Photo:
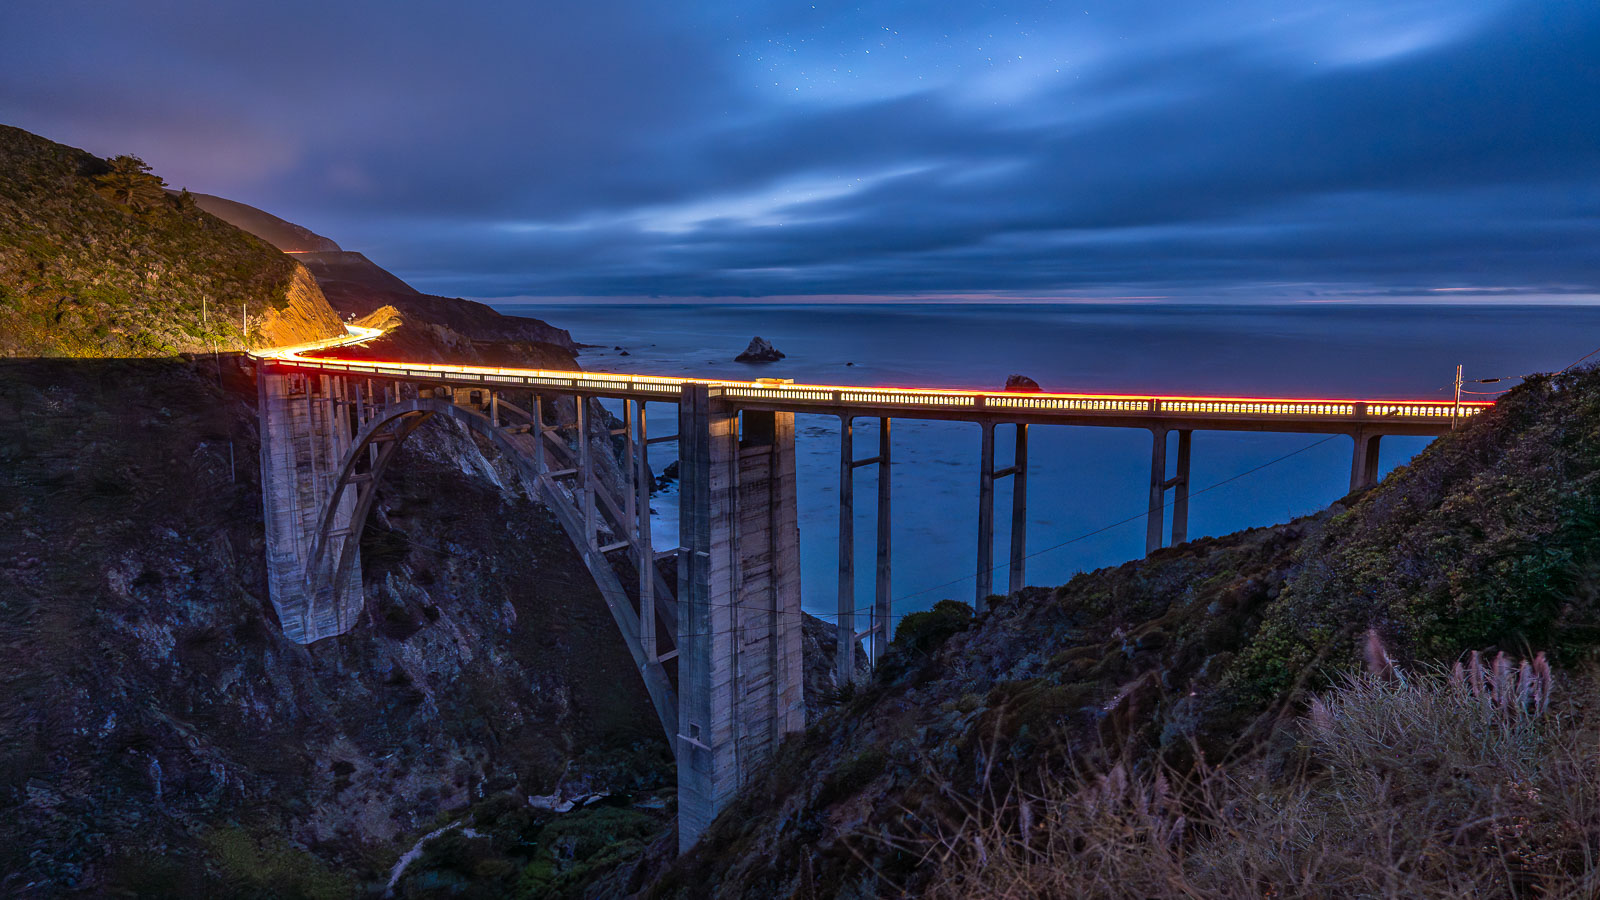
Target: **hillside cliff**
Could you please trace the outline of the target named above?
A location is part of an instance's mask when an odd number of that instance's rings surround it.
[[[304,268],[290,257],[208,213],[183,196],[156,192],[152,201],[130,205],[108,195],[102,180],[112,169],[105,160],[12,127],[0,126],[0,354],[11,356],[147,357],[240,348],[248,344],[309,341],[342,333],[340,321]]]

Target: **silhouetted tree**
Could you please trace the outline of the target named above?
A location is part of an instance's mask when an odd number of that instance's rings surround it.
[[[121,155],[108,160],[112,170],[96,177],[97,191],[107,198],[141,212],[155,208],[165,200],[164,181],[150,172],[150,166],[137,157],[129,155]]]

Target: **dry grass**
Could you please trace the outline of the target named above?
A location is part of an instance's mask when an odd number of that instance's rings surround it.
[[[1295,726],[1298,742],[1287,768],[1257,759],[1237,766],[1148,771],[1123,762],[1104,772],[1058,771],[1038,792],[956,801],[961,811],[919,847],[939,875],[926,894],[934,898],[1145,897],[1600,897],[1600,755],[1600,712],[1591,700],[1598,680],[1588,675],[1552,698],[1552,678],[1543,657],[1517,665],[1503,655],[1487,666],[1474,657],[1451,672],[1413,674],[1396,669],[1379,645],[1368,650],[1370,671],[1313,700],[1307,716]]]

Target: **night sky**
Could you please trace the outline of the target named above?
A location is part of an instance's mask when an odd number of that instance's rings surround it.
[[[101,155],[140,154],[173,184],[249,202],[324,233],[431,291],[472,296],[611,296],[883,295],[1261,297],[1440,295],[1600,292],[1600,3],[1593,0],[1297,0],[935,3],[401,2],[6,0],[0,7],[0,120]]]

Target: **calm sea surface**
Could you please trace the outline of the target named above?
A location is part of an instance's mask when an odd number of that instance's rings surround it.
[[[1027,374],[1047,390],[1252,396],[1447,399],[1456,363],[1464,364],[1468,380],[1557,370],[1600,345],[1600,306],[1385,306],[1322,304],[1264,306],[851,304],[846,305],[662,304],[638,305],[540,305],[501,305],[503,312],[543,318],[590,345],[579,358],[586,370],[731,378],[780,377],[816,383],[999,389],[1009,373]],[[1027,583],[1055,586],[1080,571],[1119,563],[1143,553],[1144,521],[1136,518],[1146,506],[1150,433],[1137,429],[1036,427],[1031,432]],[[925,610],[940,598],[974,599],[979,431],[977,425],[899,420],[894,425],[894,586],[896,614]],[[1315,511],[1346,493],[1352,443],[1345,437],[1197,432],[1193,444],[1191,536],[1218,535]],[[796,416],[804,608],[832,618],[837,577],[838,424],[831,416]],[[872,602],[875,468],[865,466],[856,475],[857,606]],[[1010,487],[1002,481],[996,489],[996,587],[1006,585]],[[789,358],[766,366],[732,362],[754,334],[766,337]],[[1403,464],[1426,445],[1427,439],[1386,438],[1381,448],[1383,469]],[[676,543],[676,495],[656,497],[658,547]],[[857,456],[876,453],[876,419],[856,422]],[[669,406],[652,407],[658,434],[676,428]],[[1011,434],[997,429],[997,465],[1009,465]],[[652,447],[652,465],[658,471],[674,457],[671,443]],[[1291,457],[1216,487],[1204,489],[1293,452]],[[1515,380],[1477,389],[1508,388]]]

